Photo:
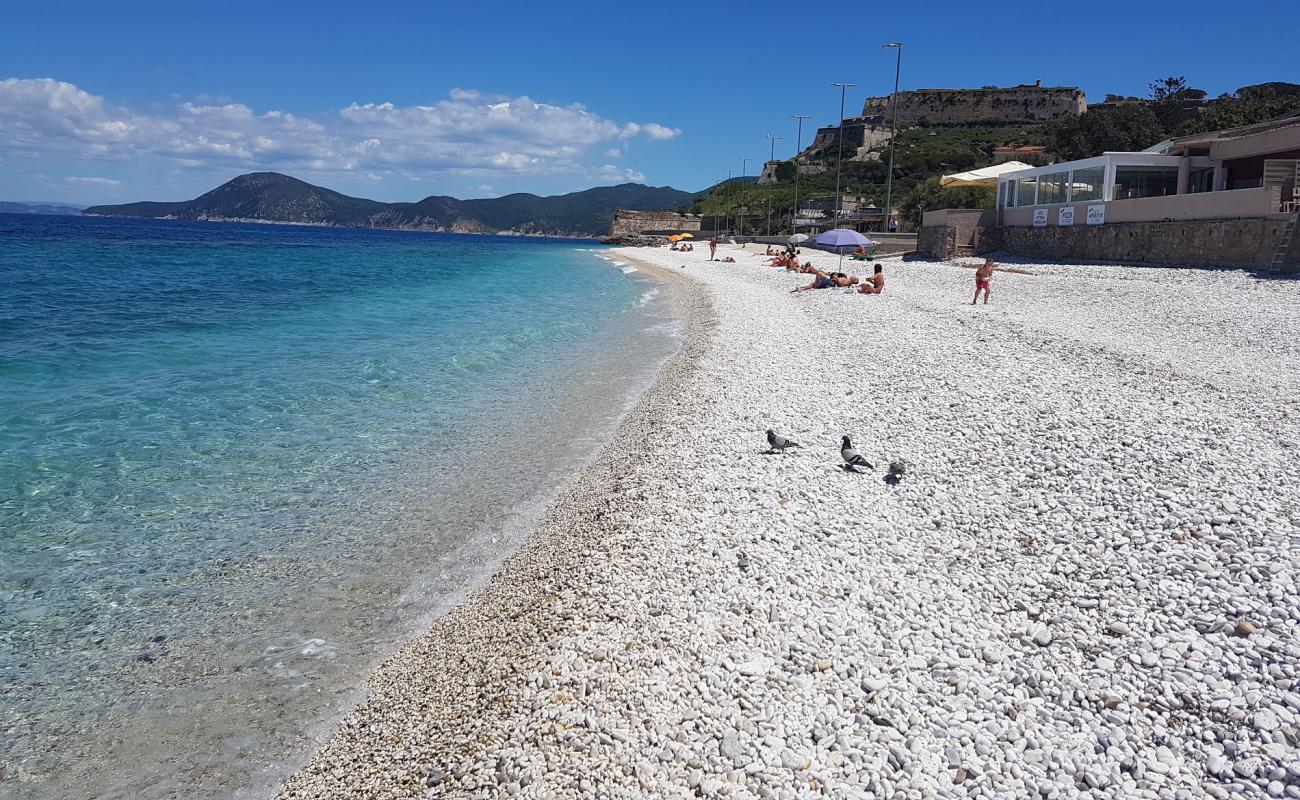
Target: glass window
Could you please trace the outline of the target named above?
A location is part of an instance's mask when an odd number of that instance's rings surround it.
[[[1192,193],[1199,193],[1211,191],[1213,186],[1213,176],[1214,170],[1211,166],[1210,168],[1199,168],[1190,170],[1188,191]]]
[[[1016,202],[1016,207],[1033,206],[1036,202],[1036,193],[1037,177],[1021,178],[1017,181]]]
[[[1114,200],[1173,195],[1177,193],[1178,167],[1119,166],[1116,171]]]
[[[1038,196],[1037,203],[1040,205],[1066,202],[1069,179],[1069,172],[1059,172],[1039,176]]]
[[[1098,201],[1103,199],[1105,175],[1105,166],[1076,170],[1072,172],[1071,185],[1071,202],[1092,201]]]

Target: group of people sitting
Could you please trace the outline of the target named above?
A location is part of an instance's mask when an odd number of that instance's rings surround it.
[[[826,288],[848,288],[856,285],[858,293],[872,295],[882,294],[885,286],[882,265],[876,265],[873,275],[860,282],[858,276],[850,276],[842,272],[823,272],[811,267],[807,270],[800,270],[815,275],[810,285],[794,288],[793,293]]]
[[[671,246],[669,250],[681,252],[693,252],[693,245],[683,241],[681,242],[674,242]]]

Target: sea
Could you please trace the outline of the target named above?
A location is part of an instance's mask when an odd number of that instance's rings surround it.
[[[522,542],[557,491],[598,449],[680,343],[681,330],[658,284],[590,242],[294,226],[0,214],[0,798],[263,798],[328,735],[332,722],[357,699],[367,673],[383,656],[476,588]]]

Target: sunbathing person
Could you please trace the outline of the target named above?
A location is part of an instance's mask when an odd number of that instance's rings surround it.
[[[856,284],[858,280],[855,276],[849,276],[843,273],[824,273],[813,269],[814,279],[809,285],[795,288],[792,292],[802,292],[816,289],[846,287]]]
[[[876,265],[874,273],[870,278],[863,282],[858,291],[864,294],[880,294],[884,292],[885,282],[881,265]]]

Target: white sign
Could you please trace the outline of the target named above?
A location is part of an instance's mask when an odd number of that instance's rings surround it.
[[[1074,223],[1074,210],[1072,206],[1060,208],[1058,218],[1058,225],[1063,226],[1072,226]]]
[[[1087,225],[1100,225],[1105,223],[1105,205],[1089,205],[1087,212]]]
[[[1048,223],[1048,210],[1043,208],[1034,209],[1033,224],[1034,227],[1045,227]]]

